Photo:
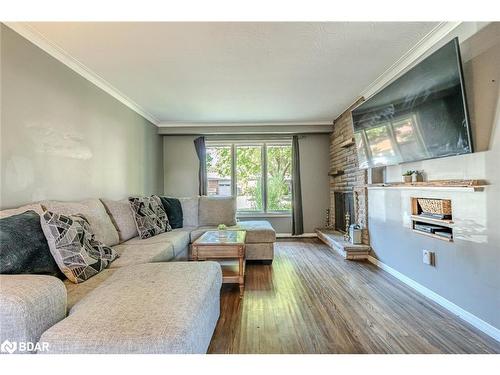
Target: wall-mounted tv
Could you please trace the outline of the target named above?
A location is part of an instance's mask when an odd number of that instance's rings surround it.
[[[399,78],[354,109],[352,113],[354,132],[360,169],[462,154],[473,152],[470,124],[468,114],[458,39],[456,38],[426,58]]]

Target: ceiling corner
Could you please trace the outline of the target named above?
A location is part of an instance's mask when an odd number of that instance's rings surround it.
[[[46,38],[30,26],[21,22],[4,22],[5,25],[47,53],[51,56],[71,69],[81,76],[89,81],[144,118],[151,122],[157,127],[160,122],[158,119],[112,85],[90,69],[69,54],[60,47]]]
[[[436,26],[409,50],[399,59],[384,72],[364,90],[362,91],[361,96],[365,98],[368,98],[385,86],[391,81],[402,73],[416,62],[422,56],[441,40],[447,36],[454,30],[464,22],[441,22]]]

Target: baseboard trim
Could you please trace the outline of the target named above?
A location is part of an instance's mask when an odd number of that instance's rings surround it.
[[[294,238],[298,239],[303,238],[316,238],[318,234],[314,233],[304,233],[300,235],[293,235],[290,233],[277,233],[276,236],[279,239]]]
[[[500,342],[500,330],[460,307],[436,293],[403,274],[370,255],[368,258],[369,262],[387,272],[399,280],[407,285],[443,307],[449,311],[489,336]]]

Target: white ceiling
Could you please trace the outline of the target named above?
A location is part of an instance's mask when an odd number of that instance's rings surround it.
[[[363,91],[396,61],[439,24],[430,22],[378,23],[365,22],[361,23],[338,22],[320,23],[128,23],[79,23],[28,23],[33,29],[132,101],[144,112],[161,123],[185,122],[190,123],[313,123],[330,122],[355,100]]]

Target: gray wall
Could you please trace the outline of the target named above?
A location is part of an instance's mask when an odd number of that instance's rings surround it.
[[[306,233],[311,233],[316,228],[324,225],[325,211],[329,204],[328,187],[329,181],[327,173],[329,162],[329,134],[324,134],[304,135],[299,141],[301,161],[301,175],[304,217],[304,229]],[[173,196],[190,196],[198,194],[198,159],[192,142],[197,136],[164,136],[164,188],[165,194]],[[291,216],[285,217],[266,217],[278,233],[291,233]],[[243,220],[252,220],[247,218],[239,218]]]
[[[499,94],[500,70],[500,28],[498,23],[488,27],[463,43],[464,68],[476,148],[479,152],[472,154],[405,164],[387,168],[387,181],[399,181],[402,171],[409,169],[423,169],[429,180],[442,179],[487,179],[490,185],[482,192],[464,192],[420,190],[369,190],[369,224],[371,243],[375,254],[381,261],[492,325],[500,329],[500,157],[500,98]],[[455,224],[454,231],[455,242],[450,243],[413,233],[410,229],[410,197],[435,197],[451,199]],[[436,251],[436,267],[430,267],[422,263],[422,253],[424,249]]]
[[[198,174],[199,162],[195,150],[193,141],[198,136],[163,136],[163,147],[164,189],[164,193],[170,196],[177,197],[186,197],[198,195]]]
[[[97,87],[2,24],[1,34],[1,207],[6,208],[44,199],[77,200],[91,197],[122,198],[130,194],[141,194],[160,193],[163,189],[162,144],[156,127]]]
[[[330,141],[329,134],[320,134],[318,135],[307,135],[299,139],[301,178],[302,196],[303,200],[304,230],[307,233],[313,232],[317,228],[325,226],[326,210],[329,206],[329,178],[328,174],[329,168],[329,147]]]

